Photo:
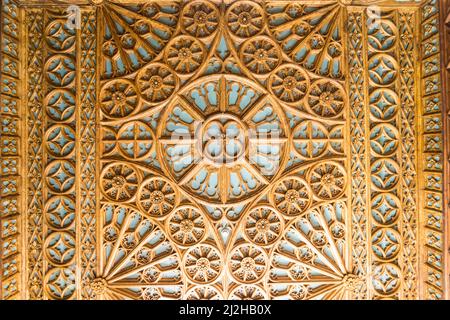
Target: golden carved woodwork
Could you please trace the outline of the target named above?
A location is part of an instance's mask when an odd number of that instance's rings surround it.
[[[447,106],[449,18],[446,1],[322,1],[240,0],[148,1],[106,0],[65,2],[2,0],[0,86],[1,137],[0,220],[1,299],[449,299],[448,240],[448,129]]]

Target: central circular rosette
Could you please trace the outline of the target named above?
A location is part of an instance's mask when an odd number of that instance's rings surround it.
[[[181,89],[169,104],[161,119],[163,124],[158,130],[158,146],[163,170],[178,184],[183,191],[205,204],[224,205],[248,202],[266,189],[279,174],[286,161],[287,125],[283,111],[278,104],[262,86],[236,75],[212,75],[197,80]]]

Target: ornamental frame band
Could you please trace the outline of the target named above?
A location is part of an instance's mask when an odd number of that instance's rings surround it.
[[[450,195],[449,140],[450,2],[446,0],[83,0],[69,1],[0,0],[0,299],[294,299],[450,299],[449,234],[448,212]]]

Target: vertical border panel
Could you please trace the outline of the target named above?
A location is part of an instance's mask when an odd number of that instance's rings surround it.
[[[352,247],[351,251],[352,255],[352,273],[365,280],[354,293],[353,299],[366,299],[370,298],[370,293],[368,281],[368,267],[370,263],[370,256],[368,253],[368,219],[367,200],[368,193],[366,187],[369,183],[366,171],[367,156],[366,139],[366,121],[367,119],[365,111],[366,99],[366,81],[364,76],[365,72],[364,53],[366,49],[364,43],[365,17],[362,10],[352,8],[348,13],[348,24],[347,28],[348,32],[349,86],[350,114],[351,168],[352,173],[351,190],[351,217]]]
[[[81,15],[80,48],[81,53],[80,62],[80,69],[81,75],[79,91],[80,92],[79,121],[78,129],[80,140],[80,146],[78,158],[80,162],[79,191],[80,212],[78,214],[80,232],[78,240],[79,258],[81,277],[79,298],[84,299],[90,299],[95,298],[92,290],[88,284],[95,278],[96,260],[96,225],[97,223],[96,212],[97,203],[96,198],[96,177],[97,173],[96,162],[96,79],[97,61],[96,57],[97,43],[97,34],[96,11],[94,7],[83,11]]]
[[[43,266],[42,247],[44,238],[42,226],[43,224],[43,207],[42,188],[43,166],[42,162],[43,158],[42,144],[43,130],[43,90],[42,86],[43,72],[43,44],[44,24],[43,15],[44,11],[41,9],[30,9],[25,12],[25,23],[27,27],[26,45],[27,51],[26,55],[27,84],[26,82],[27,101],[26,112],[27,138],[26,149],[27,147],[26,171],[27,179],[26,183],[27,187],[27,199],[26,203],[27,207],[27,275],[28,299],[43,299]]]
[[[421,73],[422,78],[421,83],[422,93],[421,142],[420,140],[422,175],[421,188],[422,192],[421,215],[422,226],[421,235],[422,242],[421,247],[421,278],[423,282],[422,299],[443,299],[445,290],[444,259],[445,254],[444,241],[445,220],[444,215],[444,172],[443,133],[443,120],[444,108],[440,70],[441,70],[441,40],[439,36],[439,0],[429,0],[421,7],[421,56],[422,60]]]
[[[0,133],[0,299],[18,299],[22,298],[23,287],[21,279],[22,275],[22,227],[23,219],[21,201],[23,194],[21,171],[21,158],[23,153],[21,142],[21,116],[23,111],[20,106],[21,86],[21,61],[20,40],[22,35],[20,28],[20,11],[16,3],[11,0],[2,0],[1,4],[0,21],[0,98]]]

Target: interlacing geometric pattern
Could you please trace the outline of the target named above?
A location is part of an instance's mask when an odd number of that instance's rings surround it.
[[[79,1],[76,6],[3,0],[1,43],[1,113],[1,290],[2,298],[51,299],[293,299],[445,299],[446,285],[444,178],[440,68],[433,64],[440,59],[438,1],[365,1],[195,0],[134,1],[112,0]]]

